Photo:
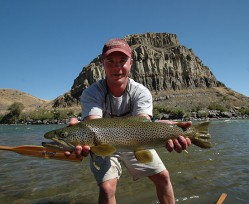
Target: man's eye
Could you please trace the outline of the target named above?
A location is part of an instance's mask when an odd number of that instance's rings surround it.
[[[127,59],[123,59],[119,61],[121,62],[119,63],[126,63]]]
[[[107,59],[108,64],[109,63],[113,63],[113,60],[111,59]]]

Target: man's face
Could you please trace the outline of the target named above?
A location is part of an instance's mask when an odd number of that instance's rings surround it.
[[[129,75],[133,60],[129,57],[123,53],[118,51],[110,54],[103,59],[103,64],[105,69],[106,75],[108,82],[116,84],[120,84],[120,85],[127,82],[127,79]]]

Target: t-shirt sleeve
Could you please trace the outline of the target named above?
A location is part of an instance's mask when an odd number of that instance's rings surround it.
[[[147,88],[143,87],[144,88],[140,88],[139,92],[137,89],[134,100],[133,107],[132,115],[135,115],[146,114],[152,117],[153,115],[153,114],[152,96],[149,90]]]
[[[88,116],[92,115],[96,115],[102,117],[103,117],[103,100],[100,99],[103,97],[101,93],[96,91],[96,89],[90,87],[86,89],[85,89],[82,94],[81,97],[82,118],[83,119]]]

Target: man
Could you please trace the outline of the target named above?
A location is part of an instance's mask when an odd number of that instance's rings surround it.
[[[142,85],[129,78],[129,76],[133,61],[131,54],[131,49],[125,41],[120,39],[112,39],[104,45],[102,53],[102,60],[106,75],[106,79],[98,81],[83,91],[81,98],[82,108],[82,119],[87,120],[96,119],[104,117],[118,117],[131,115],[132,116],[141,116],[151,120],[153,107],[152,104],[152,97],[150,91]],[[150,150],[153,155],[153,162],[146,164],[139,163],[135,158],[133,152],[116,152],[113,156],[104,158],[96,156],[95,161],[100,168],[99,171],[93,163],[91,158],[91,169],[99,186],[99,203],[116,203],[115,194],[118,180],[121,175],[122,171],[120,163],[122,161],[125,165],[132,176],[134,180],[146,177],[148,177],[155,183],[158,198],[161,204],[166,203],[175,203],[173,190],[168,172],[155,150]],[[168,141],[166,145],[168,151],[172,151],[174,149],[178,152],[180,152],[188,147],[191,143],[190,139],[179,136],[177,139]],[[82,147],[77,145],[76,150],[76,154],[81,155],[82,153],[88,154],[91,148],[87,146]],[[187,128],[192,123],[185,123]],[[71,122],[72,124],[76,122]]]

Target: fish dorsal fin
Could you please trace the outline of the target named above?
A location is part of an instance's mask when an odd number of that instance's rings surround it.
[[[112,155],[115,151],[116,153],[116,148],[114,146],[107,144],[99,144],[101,145],[92,146],[91,148],[91,152],[92,152],[98,156],[103,156],[103,157]]]
[[[153,161],[153,157],[152,153],[148,150],[144,149],[141,149],[134,151],[135,158],[141,163],[148,163]]]

